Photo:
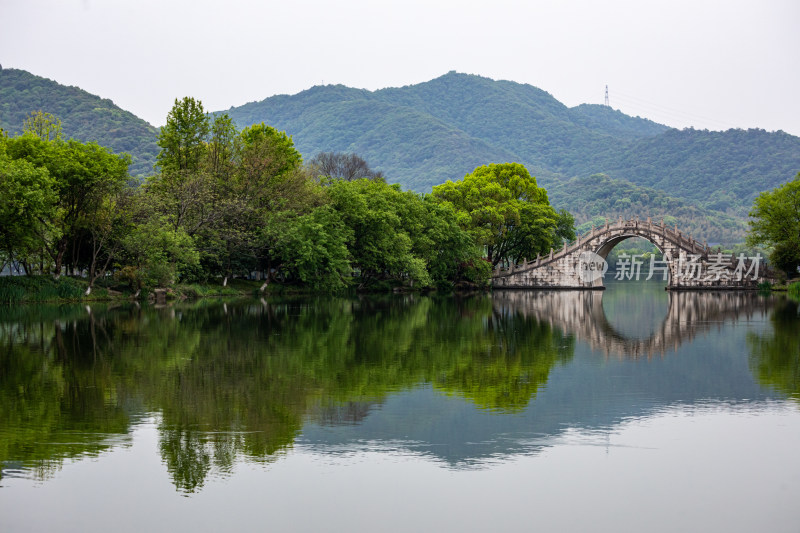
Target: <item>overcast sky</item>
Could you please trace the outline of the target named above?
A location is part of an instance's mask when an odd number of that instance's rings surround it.
[[[530,84],[547,91],[569,107],[583,103],[603,104],[607,84],[611,107],[676,127],[719,129],[756,127],[800,134],[800,0],[671,0],[667,1],[621,0],[440,1],[434,0],[371,1],[131,0],[0,0],[0,63],[5,68],[19,68],[103,96],[157,126],[162,124],[176,97],[191,96],[202,100],[207,110],[220,110],[279,94],[293,94],[315,85],[337,83],[369,89],[412,84],[430,80],[451,70]]]

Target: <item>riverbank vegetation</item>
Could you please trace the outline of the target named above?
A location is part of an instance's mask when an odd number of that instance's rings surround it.
[[[233,278],[256,278],[260,291],[276,285],[320,291],[474,287],[486,286],[493,266],[534,257],[574,237],[572,216],[551,207],[546,193],[522,165],[512,163],[480,167],[459,182],[447,182],[428,195],[401,190],[353,154],[322,154],[305,165],[290,136],[262,123],[238,130],[227,114],[209,115],[197,99],[177,99],[159,135],[156,173],[141,182],[128,176],[129,156],[116,154],[97,144],[63,139],[57,118],[39,111],[27,119],[23,135],[0,137],[0,194],[5,199],[0,209],[0,264],[26,276],[77,276],[85,281],[84,295],[90,295],[96,286],[132,296],[184,284],[227,286]],[[74,283],[46,290],[72,300]],[[8,283],[4,301],[13,301],[25,285]]]
[[[770,263],[783,271],[790,278],[797,276],[800,265],[800,172],[793,180],[772,190],[761,193],[756,199],[750,214],[750,230],[747,241],[752,246],[768,246]]]

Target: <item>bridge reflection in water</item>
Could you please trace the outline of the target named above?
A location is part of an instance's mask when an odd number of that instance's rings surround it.
[[[493,296],[493,305],[495,312],[501,315],[520,314],[560,329],[566,334],[570,334],[589,345],[591,349],[612,356],[640,358],[676,351],[681,344],[693,340],[696,336],[725,323],[751,319],[756,315],[762,316],[771,306],[770,300],[752,291],[686,292],[660,290],[660,296],[667,301],[666,312],[661,322],[643,336],[625,333],[608,318],[603,302],[613,296],[601,291],[563,290],[541,291],[498,291]]]

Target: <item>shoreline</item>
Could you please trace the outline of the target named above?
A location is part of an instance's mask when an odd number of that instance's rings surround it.
[[[138,296],[128,288],[118,290],[113,286],[95,286],[89,295],[84,294],[89,285],[85,279],[63,276],[57,280],[49,276],[2,276],[0,280],[0,305],[29,304],[45,303],[54,304],[146,301],[156,303],[226,297],[250,297],[293,294],[298,295],[308,295],[329,294],[300,287],[281,285],[274,282],[261,292],[263,281],[232,278],[227,285],[223,286],[221,280],[215,283],[199,283],[181,284],[168,288],[157,288],[141,292]],[[765,291],[791,295],[800,294],[800,280],[772,286]],[[429,292],[408,288],[400,288],[388,289],[383,290],[359,291],[353,289],[343,292],[371,293],[378,294],[404,292]],[[452,292],[460,292],[455,287]]]

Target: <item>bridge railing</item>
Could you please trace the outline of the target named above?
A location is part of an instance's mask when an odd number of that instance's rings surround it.
[[[613,222],[606,221],[605,225],[598,227],[593,226],[588,232],[577,236],[576,240],[571,243],[567,243],[559,250],[551,249],[550,254],[543,257],[539,256],[533,261],[524,260],[522,264],[513,264],[508,268],[499,268],[495,270],[494,276],[509,275],[521,269],[534,268],[556,261],[581,249],[587,241],[608,232],[628,229],[643,230],[659,234],[665,239],[692,254],[696,254],[706,258],[711,254],[711,248],[705,243],[701,243],[690,235],[683,234],[677,227],[673,229],[662,222],[653,222],[649,217],[645,222],[638,219],[619,219]],[[732,265],[736,261],[732,259]]]

